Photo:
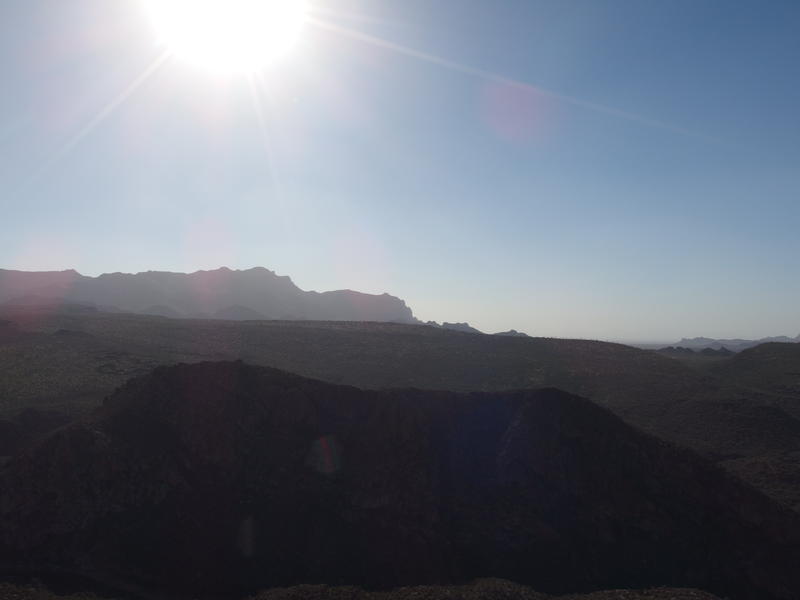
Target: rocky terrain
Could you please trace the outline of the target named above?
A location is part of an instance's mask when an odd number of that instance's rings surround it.
[[[640,429],[700,452],[786,504],[800,509],[800,415],[790,412],[797,402],[779,390],[740,384],[732,373],[696,368],[675,359],[623,345],[595,341],[479,335],[425,326],[384,323],[197,320],[96,312],[67,314],[45,310],[0,311],[11,333],[7,342],[0,342],[0,419],[14,419],[20,411],[30,408],[73,415],[91,410],[118,386],[160,364],[240,359],[331,382],[366,388],[409,387],[463,391],[492,391],[553,386],[588,398],[608,408]],[[714,359],[721,368],[731,358]],[[787,372],[793,359],[786,355]]]
[[[778,343],[767,343],[741,352],[729,361],[716,365],[713,372],[717,377],[729,380],[749,389],[756,389],[776,395],[783,399],[782,405],[785,410],[800,418],[800,344]]]
[[[328,384],[237,361],[163,367],[123,385],[97,412],[59,430],[14,457],[0,472],[0,565],[7,572],[54,568],[136,590],[156,589],[172,593],[240,595],[263,588],[314,583],[363,586],[372,589],[497,577],[519,582],[547,594],[664,585],[704,589],[733,599],[788,600],[800,595],[800,517],[692,454],[638,432],[595,403],[555,390],[463,394],[412,390],[372,391]]]

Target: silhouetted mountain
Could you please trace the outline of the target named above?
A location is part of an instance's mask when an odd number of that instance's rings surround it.
[[[0,304],[15,298],[35,295],[44,291],[49,298],[62,298],[74,284],[84,277],[74,270],[43,272],[32,272],[0,269]]]
[[[442,329],[446,329],[455,331],[459,331],[467,333],[481,334],[484,333],[477,329],[470,326],[469,323],[455,323],[443,322],[441,325],[434,321],[428,321],[426,324],[433,327]]]
[[[657,352],[664,355],[683,358],[700,356],[714,358],[724,358],[736,354],[723,346],[718,349],[711,347],[707,347],[695,350],[691,348],[669,346],[658,349]]]
[[[507,331],[494,333],[494,335],[500,336],[517,337],[531,337],[526,334],[522,332],[518,332],[517,330],[512,329]]]
[[[382,587],[498,576],[550,592],[661,585],[699,587],[739,600],[795,600],[800,594],[800,517],[690,453],[642,434],[597,405],[557,390],[462,394],[412,390],[368,391],[322,383],[275,370],[234,363],[203,363],[160,368],[123,386],[94,415],[59,430],[0,470],[0,561],[4,570],[58,569],[114,582],[189,594],[234,594],[259,588],[300,583],[353,584]]]
[[[0,304],[24,305],[32,304],[31,298],[53,306],[81,303],[99,307],[112,307],[123,311],[173,317],[208,317],[238,319],[282,319],[288,316],[298,319],[386,321],[416,323],[411,311],[402,300],[387,294],[374,295],[345,290],[320,293],[301,291],[289,278],[260,267],[242,271],[234,271],[223,267],[213,271],[200,271],[190,274],[159,272],[152,271],[134,274],[110,273],[95,278],[83,276],[74,271],[54,272],[28,272],[0,270]]]
[[[702,349],[706,348],[719,349],[724,348],[737,352],[756,346],[760,344],[775,342],[784,343],[800,343],[800,334],[795,338],[785,336],[767,337],[756,340],[736,339],[715,339],[702,337],[690,338],[683,338],[678,345],[695,349]]]
[[[669,346],[658,349],[657,352],[667,355],[676,356],[692,356],[696,354],[696,351],[690,348],[679,346]]]
[[[735,353],[723,346],[719,348],[708,347],[703,349],[699,351],[699,354],[706,356],[715,357],[726,357],[731,356]]]

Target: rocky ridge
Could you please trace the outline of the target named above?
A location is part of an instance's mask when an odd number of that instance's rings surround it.
[[[738,600],[791,600],[800,595],[800,518],[693,454],[644,435],[587,400],[555,390],[463,394],[414,390],[364,391],[234,362],[162,367],[121,387],[96,413],[54,433],[34,447],[14,457],[0,472],[0,565],[7,571],[49,565],[101,580],[184,594],[243,594],[256,589],[305,583],[361,585],[372,589],[497,577],[513,580],[550,594],[659,585],[700,588]]]

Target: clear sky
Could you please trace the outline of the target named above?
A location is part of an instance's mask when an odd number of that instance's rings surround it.
[[[85,274],[262,266],[290,276],[302,289],[350,289],[401,296],[421,319],[466,321],[488,332],[514,328],[536,335],[633,340],[671,340],[693,335],[754,337],[800,333],[800,1],[622,0],[318,0],[295,48],[256,77],[222,76],[175,57],[157,62],[164,51],[140,0],[4,0],[0,8],[0,267],[35,270],[75,268]]]

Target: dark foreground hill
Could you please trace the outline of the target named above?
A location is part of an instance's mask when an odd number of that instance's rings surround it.
[[[800,343],[768,343],[745,350],[729,360],[714,365],[710,372],[715,376],[736,385],[752,394],[769,394],[775,398],[774,405],[796,419],[800,419]],[[788,448],[782,452],[771,452],[737,457],[731,464],[737,470],[751,474],[750,481],[757,486],[770,488],[773,495],[800,510],[800,448]]]
[[[800,517],[690,453],[639,433],[606,410],[580,398],[555,390],[463,394],[412,390],[367,391],[310,380],[271,369],[227,362],[162,367],[121,387],[96,413],[57,432],[12,460],[0,473],[0,564],[8,571],[61,570],[120,585],[190,594],[236,593],[300,583],[353,584],[372,588],[465,581],[479,577],[501,577],[554,593],[661,585],[701,588],[737,599],[796,599],[800,594]]]
[[[729,380],[746,388],[759,390],[776,395],[784,399],[783,408],[800,419],[800,343],[769,343],[745,350],[728,361],[715,365],[712,372],[719,377]]]
[[[0,342],[0,419],[13,419],[19,411],[31,407],[75,413],[90,411],[128,378],[146,373],[159,364],[240,359],[256,364],[275,367],[322,380],[365,388],[412,387],[461,391],[491,391],[552,386],[583,396],[608,408],[636,427],[704,454],[790,506],[800,507],[800,415],[790,416],[785,398],[773,390],[739,385],[733,376],[698,370],[659,354],[622,345],[594,341],[478,335],[424,326],[385,323],[194,320],[107,313],[66,314],[30,309],[0,313],[0,318],[10,321],[8,339]]]

